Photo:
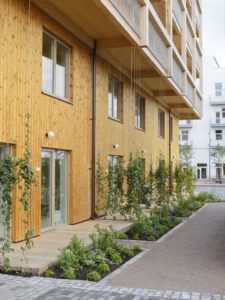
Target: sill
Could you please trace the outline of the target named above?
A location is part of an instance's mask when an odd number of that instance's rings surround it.
[[[138,127],[135,126],[135,129],[141,131],[141,132],[145,132],[145,129]]]
[[[42,94],[46,95],[50,97],[64,102],[71,105],[74,105],[72,102],[65,98],[60,97],[54,94],[52,94],[48,92],[42,90]]]
[[[123,122],[121,120],[113,118],[113,117],[108,116],[108,120],[109,119],[113,121],[118,122],[118,123],[123,124]]]

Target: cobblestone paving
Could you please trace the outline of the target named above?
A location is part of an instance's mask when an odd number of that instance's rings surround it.
[[[103,283],[97,283],[75,280],[76,281],[64,280],[58,280],[38,277],[26,278],[17,277],[4,275],[0,275],[0,300],[79,300],[118,300],[122,299],[127,300],[166,300],[171,299],[178,300],[225,300],[225,296],[213,294],[188,293],[177,291],[160,291],[148,289],[141,289],[117,287],[108,286]]]

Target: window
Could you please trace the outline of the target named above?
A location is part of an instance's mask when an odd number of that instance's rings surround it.
[[[136,96],[135,107],[135,127],[140,129],[144,129],[145,127],[145,98],[137,94]]]
[[[170,117],[169,132],[170,130],[170,141],[173,141],[173,119],[174,118]]]
[[[64,99],[68,99],[69,93],[69,48],[55,38],[48,34],[49,33],[44,32],[43,35],[42,63],[42,91],[51,94]]]
[[[108,96],[108,116],[113,119],[122,121],[122,82],[112,76],[109,77]]]
[[[163,111],[159,110],[158,115],[158,136],[164,138],[165,130],[165,113]]]
[[[216,124],[220,124],[220,112],[216,112]]]
[[[222,83],[215,83],[215,93],[216,97],[221,97],[222,95]]]
[[[183,131],[182,132],[182,141],[188,141],[189,139],[189,131],[185,130]]]
[[[215,131],[216,139],[217,140],[222,140],[222,130],[217,130]]]
[[[222,118],[225,118],[225,108],[222,108]]]

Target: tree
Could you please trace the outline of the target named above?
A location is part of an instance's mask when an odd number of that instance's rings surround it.
[[[185,145],[181,145],[179,146],[180,158],[181,164],[184,166],[189,166],[191,165],[191,161],[193,157],[192,145],[188,144],[183,144]]]
[[[211,156],[216,167],[217,168],[221,169],[223,165],[225,162],[225,148],[221,146],[218,144],[215,148],[211,153]],[[220,182],[221,180],[221,172],[218,172],[217,174],[217,178]]]

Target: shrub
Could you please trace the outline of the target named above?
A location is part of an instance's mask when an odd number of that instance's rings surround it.
[[[120,250],[121,254],[122,254],[129,257],[133,257],[134,255],[134,254],[133,250],[128,247],[124,246],[120,248]]]
[[[43,274],[43,277],[53,277],[54,276],[54,272],[51,270],[45,270],[47,271],[43,272],[42,276]]]
[[[98,270],[100,273],[108,273],[110,271],[110,267],[109,266],[107,263],[101,263],[100,265],[99,263]]]
[[[119,253],[115,252],[111,255],[111,259],[113,263],[118,265],[122,263],[122,259]]]
[[[133,250],[136,251],[141,251],[141,245],[139,244],[134,244],[133,246]]]
[[[121,232],[117,232],[116,234],[116,238],[119,239],[128,239],[127,235],[126,234]]]
[[[101,275],[96,271],[91,271],[91,272],[87,274],[87,280],[92,281],[99,281],[101,279]]]
[[[104,259],[102,255],[96,255],[94,258],[95,263],[98,264],[104,263]]]
[[[96,224],[97,233],[90,234],[89,236],[92,241],[92,243],[91,248],[94,250],[102,250],[103,252],[106,251],[107,248],[113,247],[113,249],[116,245],[116,241],[115,243],[116,238],[116,234],[112,227],[109,227],[109,229],[102,229],[97,225]]]
[[[61,276],[62,278],[69,279],[75,279],[76,275],[75,276],[75,271],[73,267],[67,267],[69,268],[65,269]]]

